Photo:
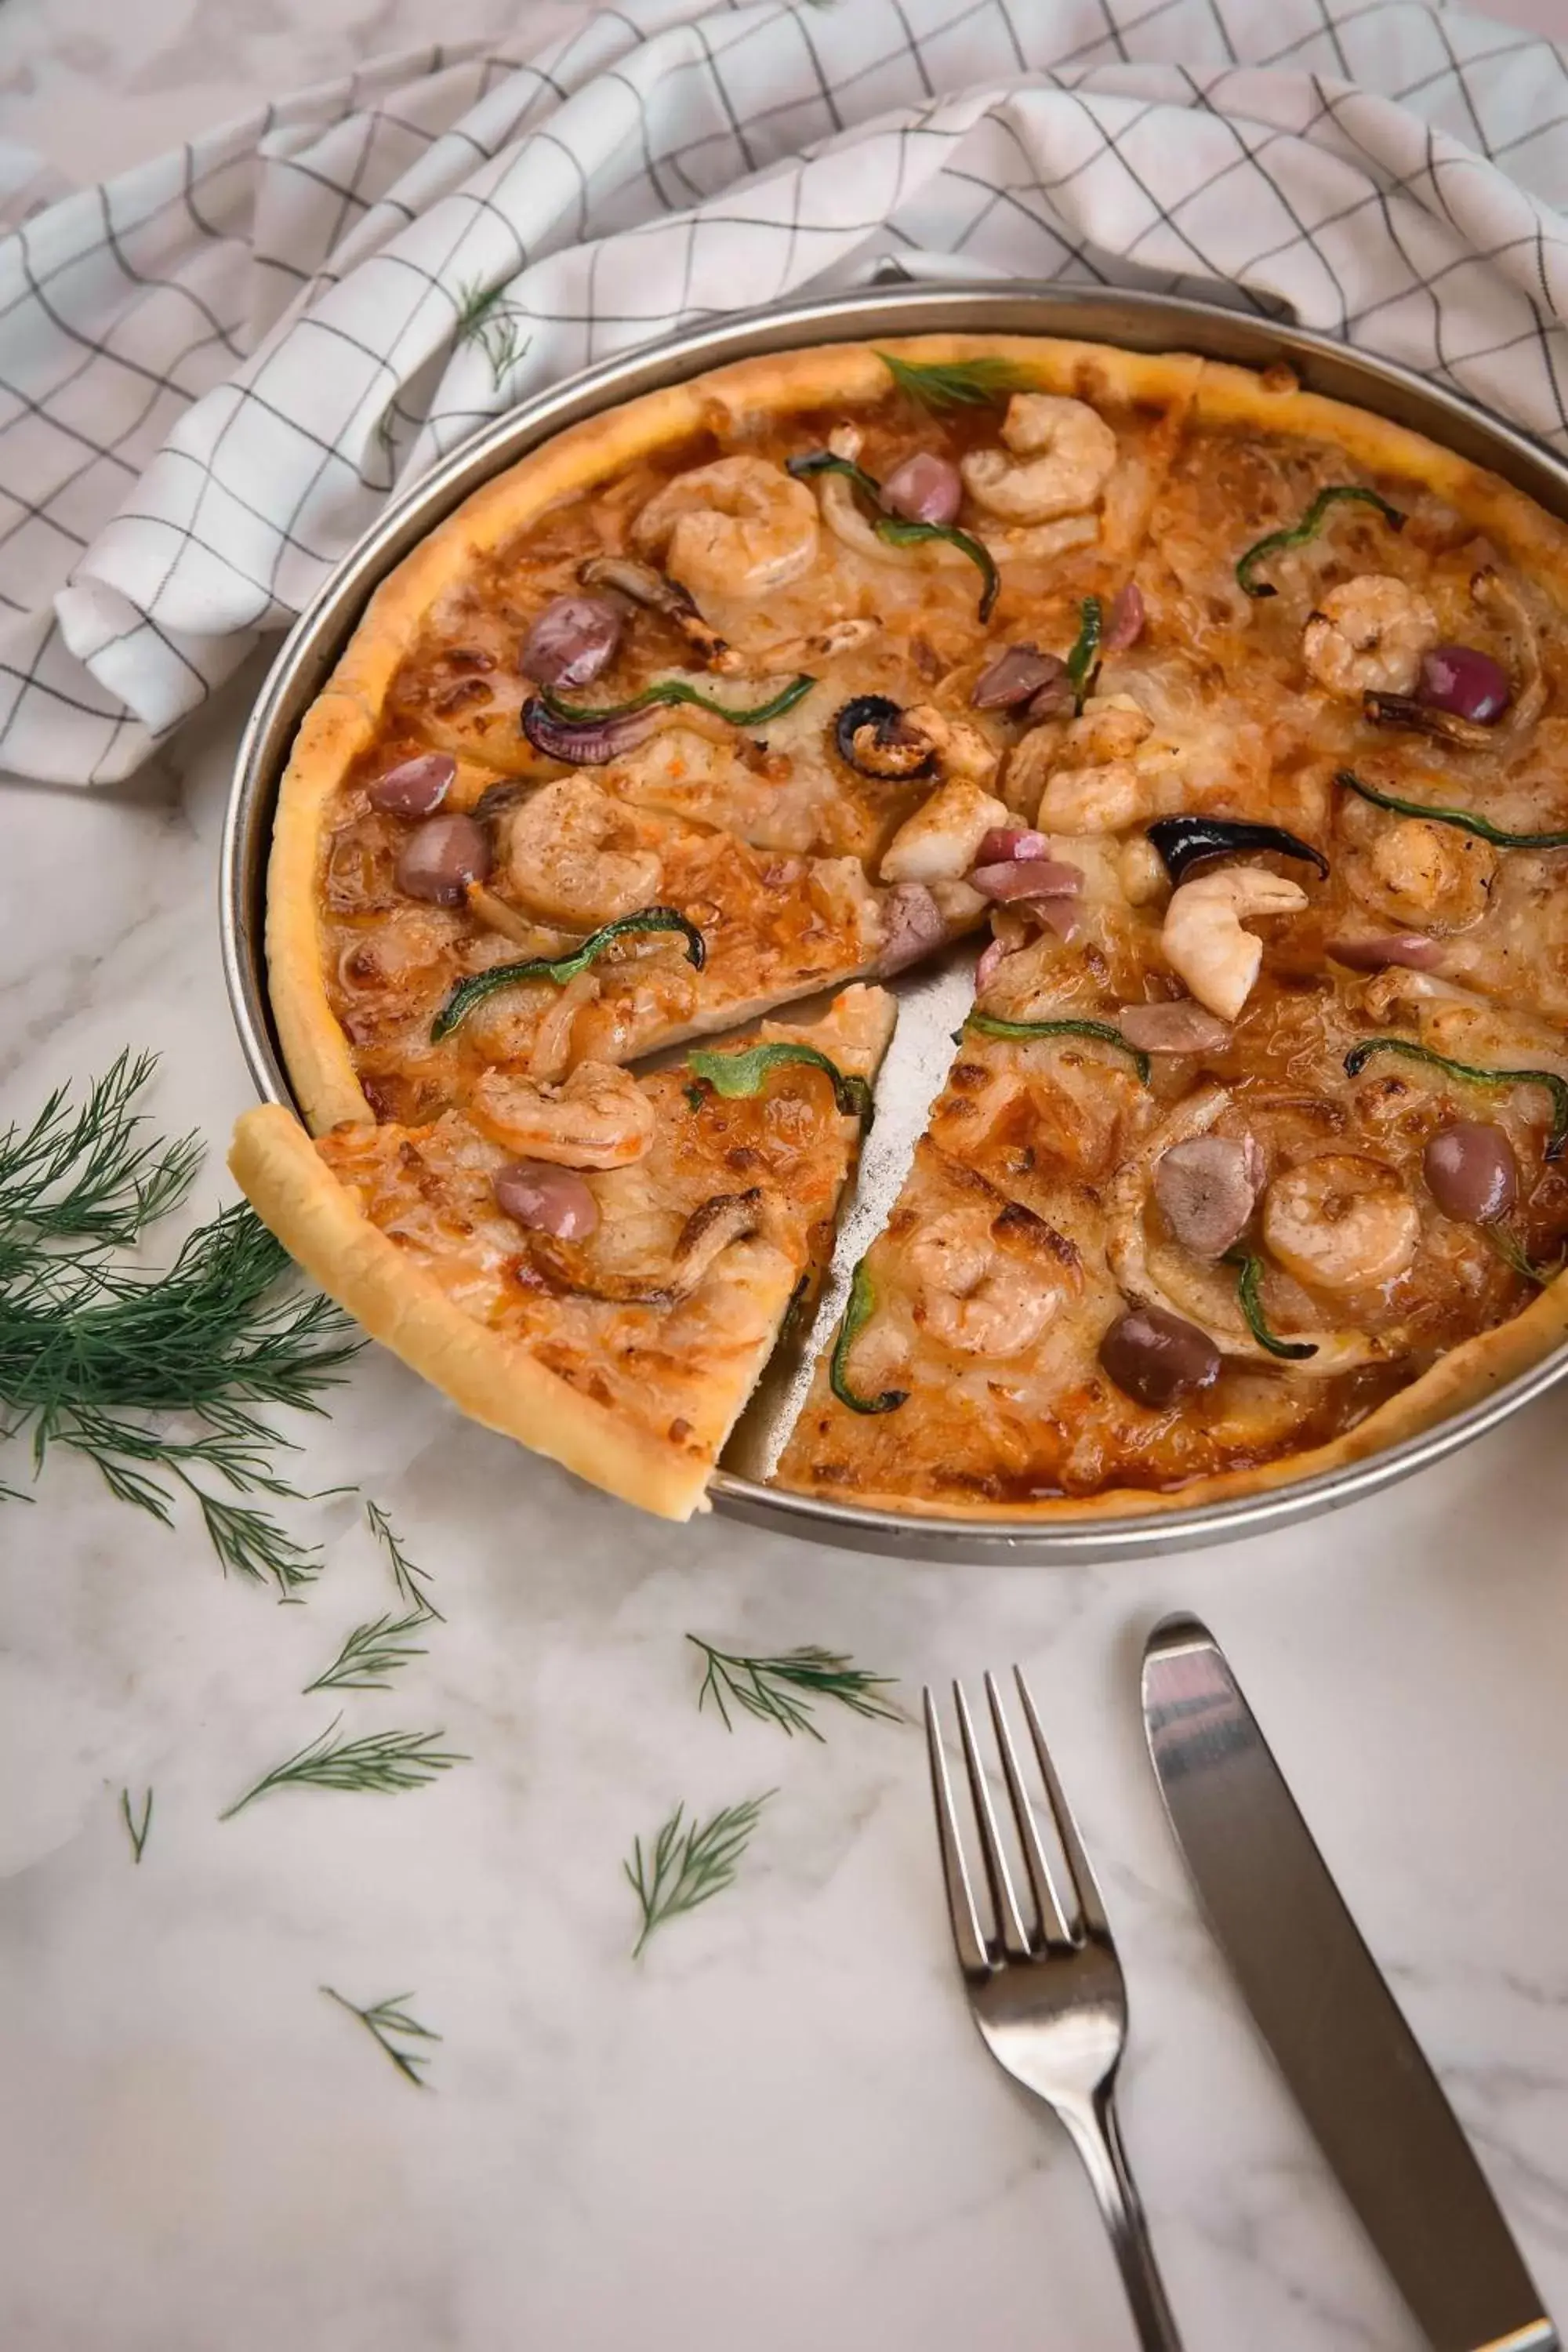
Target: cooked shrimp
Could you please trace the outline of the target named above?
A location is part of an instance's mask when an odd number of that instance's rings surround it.
[[[940,878],[960,878],[973,868],[982,841],[990,830],[1007,827],[1011,814],[1005,803],[984,792],[972,778],[958,774],[941,784],[894,835],[879,869],[883,881],[931,883]]]
[[[1086,700],[1082,713],[1068,723],[1064,739],[1064,751],[1071,754],[1081,763],[1103,762],[1133,757],[1153,731],[1152,720],[1131,695],[1117,694],[1106,696],[1091,696]]]
[[[676,478],[648,501],[633,523],[632,538],[639,551],[664,562],[669,573],[693,594],[732,598],[763,595],[794,581],[812,566],[818,550],[817,509],[810,489],[768,460],[742,454],[723,458]]]
[[[972,451],[960,461],[963,481],[979,506],[1006,521],[1032,524],[1085,513],[1099,502],[1120,454],[1114,432],[1087,403],[1045,394],[1016,394],[1010,399],[1001,433],[1008,455],[994,448]]]
[[[1427,600],[1403,582],[1390,575],[1368,574],[1356,577],[1330,590],[1306,623],[1302,639],[1302,657],[1313,680],[1331,693],[1354,699],[1370,691],[1408,695],[1415,685],[1422,656],[1438,641],[1439,624]]]
[[[1269,1250],[1286,1270],[1303,1283],[1333,1290],[1351,1290],[1388,1282],[1405,1270],[1415,1255],[1420,1234],[1419,1212],[1395,1171],[1383,1161],[1362,1154],[1330,1153],[1305,1161],[1281,1174],[1268,1186],[1263,1211],[1263,1236]]]
[[[1163,812],[1182,789],[1169,745],[1146,748],[1153,728],[1147,715],[1131,696],[1090,698],[1083,712],[1063,730],[1052,721],[1026,733],[1015,749],[1007,772],[1007,791],[1015,806],[1028,807],[1037,773],[1044,772],[1036,812],[1039,826],[1074,834],[1115,831]]]
[[[505,819],[505,867],[511,895],[547,920],[584,930],[657,901],[662,877],[662,861],[652,849],[616,845],[616,836],[630,830],[626,814],[609,795],[580,774],[544,786]]]
[[[948,1212],[920,1230],[910,1247],[909,1263],[918,1286],[914,1319],[942,1343],[967,1353],[1001,1357],[1016,1355],[1032,1344],[1053,1316],[1060,1292],[1043,1279],[1041,1272],[1002,1253],[994,1237],[994,1216],[988,1205],[979,1202]]]
[[[1345,876],[1354,894],[1374,910],[1424,929],[1456,930],[1469,928],[1486,913],[1497,868],[1495,850],[1480,839],[1424,819],[1403,818],[1379,830],[1367,851],[1355,853],[1345,861]]]
[[[502,1148],[524,1156],[577,1168],[605,1170],[629,1165],[647,1153],[657,1130],[654,1107],[636,1080],[620,1066],[585,1060],[559,1085],[542,1083],[491,1066],[481,1073],[470,1097],[469,1114],[475,1125]]]
[[[1262,961],[1262,943],[1243,927],[1243,919],[1298,912],[1308,904],[1305,892],[1295,883],[1258,868],[1228,867],[1196,877],[1175,889],[1165,913],[1161,939],[1165,958],[1200,1003],[1226,1021],[1236,1020],[1255,984]]]
[[[854,552],[880,563],[963,566],[970,560],[950,544],[937,541],[902,548],[879,536],[872,520],[863,509],[852,483],[841,475],[825,473],[816,478],[816,488],[822,519],[836,538]],[[827,444],[830,454],[849,463],[858,462],[865,438],[856,426],[841,424],[830,432]]]

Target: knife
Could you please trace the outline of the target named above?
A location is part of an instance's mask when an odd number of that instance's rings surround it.
[[[1559,2338],[1456,2117],[1347,1909],[1214,1636],[1199,1621],[1184,1615],[1157,1625],[1144,1652],[1142,1695],[1146,1733],[1165,1809],[1215,1934],[1255,2019],[1333,2171],[1435,2352],[1560,2352]]]

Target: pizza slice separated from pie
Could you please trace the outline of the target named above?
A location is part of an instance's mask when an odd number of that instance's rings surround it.
[[[559,1085],[489,1069],[466,1102],[424,1124],[350,1122],[312,1139],[290,1112],[265,1105],[240,1118],[229,1163],[246,1193],[293,1256],[372,1333],[477,1418],[643,1507],[678,1520],[701,1507],[710,1470],[773,1349],[792,1302],[805,1303],[831,1250],[836,1211],[870,1110],[870,1084],[892,1031],[893,1002],[881,989],[853,987],[809,1025],[765,1024],[748,1040],[690,1055],[682,1065],[637,1076],[611,1064],[582,1060]]]

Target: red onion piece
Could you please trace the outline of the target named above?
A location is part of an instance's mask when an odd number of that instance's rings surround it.
[[[1029,912],[1065,943],[1070,942],[1081,927],[1081,912],[1077,900],[1063,897],[1029,901]]]
[[[447,793],[457,773],[457,761],[447,753],[427,753],[406,760],[384,772],[367,786],[367,798],[374,808],[401,818],[413,819],[432,815]]]
[[[496,1171],[491,1185],[498,1207],[522,1226],[549,1234],[561,1240],[579,1240],[594,1233],[599,1223],[599,1208],[592,1189],[579,1171],[555,1164],[527,1160],[509,1164]]]
[[[1226,1023],[1190,999],[1123,1006],[1118,1016],[1118,1024],[1129,1044],[1145,1052],[1178,1054],[1216,1051],[1228,1045],[1232,1032]]]
[[[485,880],[491,866],[490,843],[485,827],[469,815],[457,814],[432,816],[416,827],[403,845],[396,863],[396,884],[406,895],[433,904],[452,906],[463,903],[468,883]]]
[[[921,958],[948,936],[947,925],[931,890],[921,882],[896,883],[889,891],[882,907],[886,940],[877,962],[878,973],[893,972]]]
[[[979,845],[974,862],[977,866],[1013,860],[1034,860],[1048,856],[1047,836],[1037,831],[997,827],[987,831]]]
[[[1054,718],[1073,714],[1076,709],[1078,691],[1064,667],[1062,673],[1040,687],[1026,707],[1023,715],[1031,726]]]
[[[1083,876],[1080,868],[1043,856],[977,865],[966,878],[984,897],[1001,903],[1024,899],[1071,898],[1082,889]]]
[[[1172,1145],[1154,1166],[1153,1192],[1175,1241],[1201,1256],[1218,1258],[1238,1240],[1250,1221],[1257,1199],[1260,1156],[1250,1138],[1222,1137],[1209,1132]]]
[[[1506,670],[1493,657],[1476,648],[1453,644],[1434,647],[1422,656],[1415,698],[1432,708],[1446,710],[1476,723],[1490,725],[1501,717],[1512,698],[1511,682]]]
[[[618,649],[625,628],[625,612],[605,599],[584,594],[560,594],[548,604],[530,626],[519,660],[523,675],[551,688],[573,688],[588,685],[608,667]]]
[[[1490,1224],[1511,1211],[1519,1195],[1518,1159],[1510,1137],[1501,1128],[1488,1122],[1460,1120],[1436,1131],[1425,1148],[1423,1165],[1425,1179],[1439,1209],[1454,1220]]]
[[[1326,952],[1336,961],[1355,971],[1378,971],[1394,964],[1417,970],[1436,970],[1442,956],[1441,943],[1425,935],[1408,933],[1327,941]]]
[[[1109,652],[1125,650],[1136,643],[1145,625],[1146,608],[1142,592],[1136,583],[1129,581],[1119,592],[1111,603],[1101,641],[1102,651]]]
[[[975,973],[976,993],[983,992],[994,977],[999,966],[1010,950],[1005,942],[994,938],[983,950],[978,960]]]
[[[979,709],[1016,708],[1030,701],[1040,690],[1064,685],[1069,703],[1073,694],[1065,662],[1054,654],[1042,654],[1032,642],[1008,647],[982,672],[971,692],[971,706]]]
[[[909,520],[948,526],[956,520],[962,500],[962,479],[956,465],[934,453],[920,452],[900,463],[882,483],[881,495],[884,507]]]
[[[661,710],[652,707],[607,720],[563,720],[553,718],[538,698],[524,702],[521,714],[522,730],[529,742],[544,756],[573,765],[598,765],[607,763],[644,740],[660,723]]]

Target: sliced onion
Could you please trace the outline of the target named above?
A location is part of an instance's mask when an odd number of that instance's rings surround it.
[[[406,895],[433,904],[452,906],[463,903],[468,883],[485,880],[491,864],[489,837],[484,826],[467,814],[450,814],[435,815],[417,825],[402,846],[396,864],[396,884]]]
[[[949,929],[931,891],[921,882],[902,882],[893,885],[883,902],[884,944],[877,962],[877,971],[884,974],[897,971],[918,960],[946,939]]]
[[[1047,835],[1033,830],[997,827],[991,829],[984,835],[975,856],[976,866],[1013,860],[1030,860],[1045,858],[1049,855]]]
[[[1415,698],[1433,709],[1446,710],[1474,723],[1491,725],[1500,719],[1512,698],[1512,686],[1507,671],[1493,657],[1476,648],[1453,644],[1436,646],[1422,656]]]
[[[1129,581],[1118,593],[1111,604],[1101,639],[1101,649],[1106,652],[1125,650],[1136,643],[1145,625],[1146,608],[1142,592],[1136,583]]]
[[[1081,928],[1082,917],[1079,902],[1074,898],[1060,897],[1030,901],[1028,912],[1065,943],[1070,942]]]
[[[975,971],[976,993],[982,992],[988,985],[1001,963],[1011,950],[1002,940],[993,939],[983,950],[978,960]]]
[[[962,499],[962,478],[955,464],[933,453],[920,452],[900,464],[880,486],[883,506],[908,520],[947,526],[956,520]]]
[[[1181,1054],[1218,1051],[1230,1043],[1231,1030],[1226,1023],[1191,999],[1123,1006],[1118,1016],[1118,1025],[1130,1045],[1148,1053]]]
[[[1331,940],[1326,943],[1326,952],[1336,961],[1356,971],[1378,971],[1394,964],[1422,971],[1437,969],[1442,958],[1441,943],[1423,934],[1405,933],[1346,940]]]
[[[1072,898],[1082,889],[1083,872],[1076,866],[1044,856],[978,865],[967,877],[973,888],[994,902],[1010,902],[1022,899]]]
[[[531,698],[522,705],[521,724],[528,741],[544,756],[573,765],[603,765],[612,761],[642,741],[660,726],[664,713],[655,706],[609,719],[562,720],[552,716],[539,698]]]
[[[609,666],[619,647],[625,627],[625,611],[604,598],[588,595],[560,594],[547,604],[530,627],[519,660],[523,675],[551,688],[576,688],[591,683]]]
[[[592,1189],[579,1171],[555,1164],[527,1160],[511,1163],[497,1171],[491,1181],[497,1205],[519,1224],[565,1240],[579,1240],[594,1233],[599,1223],[599,1208]]]
[[[1059,682],[1066,685],[1069,701],[1072,690],[1065,662],[1055,655],[1042,654],[1032,642],[1008,647],[982,672],[971,692],[971,706],[980,709],[1017,708],[1026,703],[1041,690]]]
[[[457,774],[457,761],[447,753],[426,753],[403,761],[372,782],[366,788],[368,801],[378,810],[407,820],[431,815],[440,804]]]

